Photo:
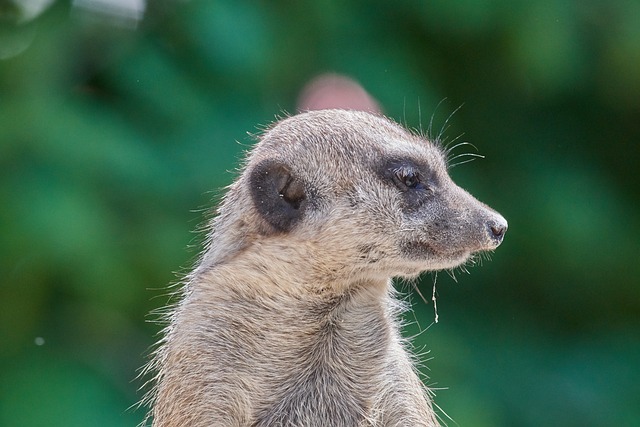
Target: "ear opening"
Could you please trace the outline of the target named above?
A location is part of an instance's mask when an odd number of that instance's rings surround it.
[[[278,231],[285,232],[291,230],[302,218],[307,205],[307,197],[304,183],[292,173],[289,167],[282,163],[274,160],[265,160],[254,167],[250,174],[249,182],[251,196],[255,207],[265,221]]]

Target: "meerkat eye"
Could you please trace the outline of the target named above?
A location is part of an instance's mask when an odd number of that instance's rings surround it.
[[[395,179],[405,187],[409,189],[418,189],[423,188],[420,175],[417,171],[413,170],[409,170],[402,168],[395,171]]]
[[[417,173],[411,172],[404,176],[402,180],[404,184],[405,185],[409,188],[416,188],[420,183],[419,177]]]

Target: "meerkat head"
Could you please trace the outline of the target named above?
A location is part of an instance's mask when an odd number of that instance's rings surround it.
[[[309,257],[331,267],[326,270],[361,277],[413,276],[423,271],[453,268],[465,262],[473,253],[493,250],[500,244],[507,229],[507,222],[500,214],[477,200],[454,183],[448,175],[446,162],[441,148],[384,118],[363,112],[326,110],[306,113],[285,119],[268,130],[248,157],[245,171],[232,188],[220,215],[240,225],[246,245],[258,239],[311,248]],[[232,215],[225,205],[236,204],[242,201],[251,205]]]

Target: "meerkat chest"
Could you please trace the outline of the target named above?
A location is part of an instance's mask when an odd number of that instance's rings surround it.
[[[255,426],[294,425],[358,426],[367,418],[380,393],[381,378],[385,375],[385,367],[388,366],[391,343],[389,325],[382,317],[370,316],[365,319],[342,319],[321,324],[306,336],[290,335],[292,341],[283,347],[279,353],[274,347],[270,374],[266,376],[264,393],[268,398],[257,412]]]

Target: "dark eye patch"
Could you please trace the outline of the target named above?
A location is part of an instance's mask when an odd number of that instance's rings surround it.
[[[430,191],[434,183],[433,175],[427,165],[417,163],[408,159],[391,159],[382,165],[380,176],[386,181],[394,184],[399,189],[404,192],[417,191]]]
[[[402,158],[392,158],[379,165],[378,174],[385,183],[398,189],[402,195],[404,208],[408,213],[416,210],[433,199],[435,195],[435,190],[437,183],[435,176],[429,166],[421,162],[417,162],[412,159]]]

